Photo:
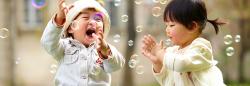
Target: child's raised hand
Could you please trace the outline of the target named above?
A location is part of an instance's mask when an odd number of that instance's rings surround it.
[[[57,14],[55,19],[55,23],[58,25],[63,25],[65,21],[66,15],[68,12],[73,6],[74,5],[66,6],[65,1],[66,0],[58,0],[58,7]]]
[[[103,39],[104,35],[102,31],[99,31],[96,36],[95,32],[94,34],[93,32],[92,37],[93,35],[96,39],[97,37],[97,51],[100,52],[98,53],[102,55],[102,59],[107,59],[107,57],[110,53],[110,49],[106,41]]]
[[[156,71],[160,70],[162,66],[162,63],[165,51],[165,47],[163,46],[163,42],[161,39],[160,43],[156,43],[155,39],[150,35],[146,35],[148,36],[144,36],[143,40],[142,53],[142,54],[150,60],[153,64],[155,67],[153,68],[157,70]]]

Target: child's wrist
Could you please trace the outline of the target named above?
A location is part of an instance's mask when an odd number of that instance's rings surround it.
[[[155,73],[159,73],[160,72],[162,68],[162,64],[160,63],[156,64],[153,64],[153,69]]]
[[[99,54],[102,59],[108,59],[108,57],[111,53],[111,51],[108,45],[107,47],[102,49],[98,51]]]
[[[54,20],[56,25],[59,26],[63,26],[66,20],[66,19],[58,16],[58,14],[56,14]]]

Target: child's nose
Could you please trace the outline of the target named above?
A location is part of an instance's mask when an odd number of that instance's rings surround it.
[[[89,25],[92,27],[96,27],[97,26],[97,22],[93,19],[90,19],[89,21]]]

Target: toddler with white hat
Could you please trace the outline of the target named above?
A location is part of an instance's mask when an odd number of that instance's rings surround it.
[[[122,68],[125,62],[124,58],[116,48],[105,41],[105,37],[106,38],[110,29],[110,21],[108,13],[101,4],[94,0],[79,0],[75,2],[69,7],[65,6],[64,0],[58,0],[59,9],[56,15],[51,19],[46,27],[42,36],[41,41],[42,45],[48,53],[52,55],[59,63],[59,67],[55,76],[55,82],[56,86],[111,86],[111,72],[115,71]]]

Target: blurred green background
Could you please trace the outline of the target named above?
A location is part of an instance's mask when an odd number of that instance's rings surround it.
[[[0,86],[53,86],[53,78],[56,72],[57,66],[57,62],[48,54],[45,51],[40,44],[40,39],[43,31],[47,23],[56,12],[57,6],[57,0],[0,0],[0,80]],[[126,59],[126,64],[124,68],[116,72],[112,73],[112,86],[159,86],[152,74],[152,66],[150,62],[141,55],[141,40],[143,35],[150,34],[156,37],[158,42],[160,40],[165,40],[166,46],[168,43],[165,33],[165,27],[162,16],[165,6],[168,4],[169,0],[104,0],[106,9],[107,9],[111,17],[111,30],[109,35],[107,41],[116,47],[123,54]],[[225,83],[229,86],[250,86],[250,67],[246,66],[250,64],[250,55],[249,51],[250,47],[250,0],[204,0],[208,11],[208,18],[211,19],[222,18],[229,22],[227,25],[221,26],[220,32],[216,35],[212,26],[208,23],[206,28],[203,32],[202,36],[210,41],[213,47],[213,52],[215,59],[219,62],[217,66],[222,70]],[[136,65],[129,65],[128,62],[132,58],[136,58]],[[67,5],[73,2],[76,0],[66,0]],[[135,66],[135,68],[131,68],[128,66]]]

